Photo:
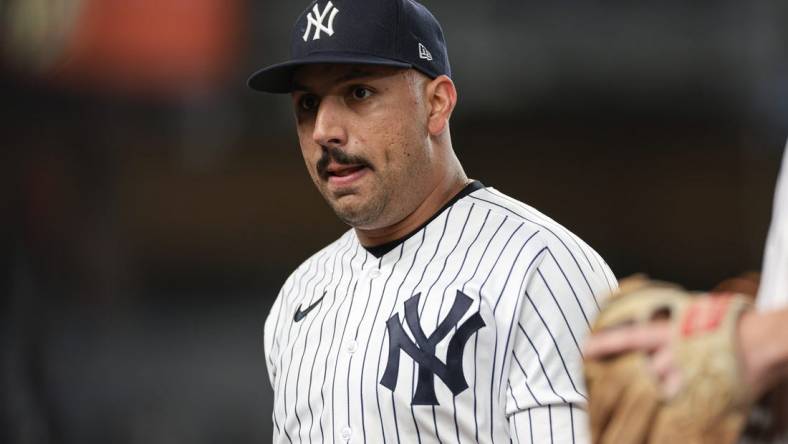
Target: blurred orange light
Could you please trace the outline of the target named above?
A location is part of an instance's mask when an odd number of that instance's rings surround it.
[[[75,24],[73,33],[64,50],[63,61],[54,72],[56,79],[83,86],[106,88],[123,92],[142,93],[176,94],[202,91],[217,86],[231,72],[237,54],[240,32],[241,4],[239,0],[84,0],[81,13]]]

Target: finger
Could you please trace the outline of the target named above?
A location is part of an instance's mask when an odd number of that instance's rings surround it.
[[[683,381],[682,375],[680,371],[671,371],[666,374],[664,379],[660,385],[661,393],[664,399],[669,400],[673,398],[677,395],[682,391]]]
[[[650,368],[653,373],[660,382],[664,381],[670,373],[676,371],[673,354],[670,347],[663,347],[656,350],[649,361]]]
[[[646,325],[630,327],[623,327],[605,331],[591,335],[584,345],[584,354],[586,358],[594,359],[635,350],[650,352],[660,347],[666,346],[670,339],[670,326],[664,322],[653,322]]]
[[[673,352],[670,347],[659,348],[649,359],[649,368],[658,382],[663,399],[670,399],[677,395],[681,390],[683,385],[683,380],[681,371],[676,365]]]

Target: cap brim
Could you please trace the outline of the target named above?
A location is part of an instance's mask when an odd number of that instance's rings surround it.
[[[349,53],[323,52],[266,67],[252,74],[247,83],[250,88],[263,92],[276,93],[289,93],[293,91],[292,76],[296,69],[304,65],[321,64],[355,64],[378,65],[405,68],[413,67],[410,63],[370,55]]]

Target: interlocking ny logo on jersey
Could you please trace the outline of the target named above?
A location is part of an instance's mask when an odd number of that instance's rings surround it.
[[[314,25],[315,31],[312,40],[316,40],[320,39],[321,32],[325,32],[329,36],[334,35],[333,22],[339,10],[329,0],[321,14],[317,2],[314,6],[312,11],[307,16],[307,28],[303,36],[304,42],[308,41],[309,35]],[[324,26],[324,21],[328,16],[328,24]]]
[[[412,401],[412,405],[439,405],[434,389],[434,377],[438,376],[455,396],[468,388],[463,369],[463,357],[465,344],[472,335],[486,325],[478,312],[466,320],[462,325],[458,325],[459,321],[472,305],[472,299],[458,290],[453,305],[447,315],[428,338],[422,329],[418,312],[420,293],[413,296],[405,302],[405,320],[416,342],[408,337],[397,313],[386,322],[389,339],[389,352],[387,365],[380,384],[392,391],[396,388],[399,369],[400,351],[403,351],[418,364],[418,380],[416,390]],[[446,363],[440,361],[435,355],[436,346],[456,327],[457,328],[448,345]]]

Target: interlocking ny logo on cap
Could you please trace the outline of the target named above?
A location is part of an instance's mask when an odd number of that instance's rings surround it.
[[[320,39],[321,32],[325,32],[329,36],[334,35],[333,22],[339,10],[329,0],[321,14],[317,2],[314,6],[312,11],[307,15],[308,25],[303,37],[304,42],[308,41],[309,35],[314,25],[315,31],[312,40],[316,40]],[[328,16],[328,24],[324,26],[324,21]]]

